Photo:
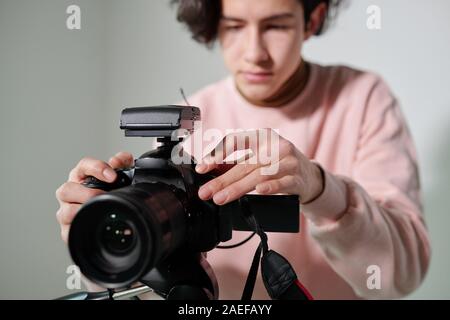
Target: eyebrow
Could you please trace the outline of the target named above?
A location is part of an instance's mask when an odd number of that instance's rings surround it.
[[[269,21],[282,19],[291,18],[295,18],[295,16],[291,13],[279,13],[281,14],[276,14],[262,19],[263,22],[267,22]],[[228,16],[222,16],[221,19],[227,21],[239,22],[243,22],[245,21],[244,19]]]

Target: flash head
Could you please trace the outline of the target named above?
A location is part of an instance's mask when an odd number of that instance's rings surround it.
[[[195,122],[201,120],[200,111],[198,107],[191,107],[171,105],[165,106],[148,107],[132,108],[128,108],[122,111],[120,128],[125,131],[125,137],[149,137],[168,138],[173,136],[174,132],[180,131],[184,131],[190,134],[194,131]]]

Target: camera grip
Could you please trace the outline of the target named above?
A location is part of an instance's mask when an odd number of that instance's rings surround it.
[[[116,180],[112,183],[108,183],[100,180],[92,176],[86,178],[82,185],[88,188],[102,190],[107,192],[124,187],[129,186],[132,182],[133,170],[116,170],[117,176]]]

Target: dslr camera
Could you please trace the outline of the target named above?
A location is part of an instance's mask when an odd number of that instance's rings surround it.
[[[217,176],[213,174],[196,174],[194,159],[190,163],[176,164],[171,160],[172,151],[186,136],[176,136],[177,132],[193,132],[196,121],[200,121],[200,111],[197,107],[175,106],[154,107],[130,108],[123,110],[121,117],[121,127],[127,137],[154,137],[161,144],[156,149],[145,153],[136,160],[133,168],[117,171],[118,178],[110,185],[89,176],[83,186],[108,191],[90,200],[81,207],[74,220],[69,235],[69,248],[72,259],[86,278],[109,290],[127,288],[137,282],[144,283],[165,299],[218,299],[218,288],[213,271],[205,258],[205,253],[218,247],[221,242],[229,241],[232,237],[232,231],[253,231],[244,217],[250,210],[264,232],[281,232],[294,233],[299,232],[299,196],[283,195],[264,196],[260,195],[247,195],[238,200],[223,206],[216,205],[212,200],[202,202],[197,195],[199,187]]]

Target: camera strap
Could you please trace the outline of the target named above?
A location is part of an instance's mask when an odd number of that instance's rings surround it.
[[[262,229],[250,209],[249,203],[247,197],[242,197],[239,201],[244,214],[244,218],[248,224],[253,230],[260,237],[261,241],[255,253],[252,263],[245,285],[241,300],[247,301],[251,300],[255,284],[260,263],[261,265],[261,270],[263,282],[270,297],[274,300],[313,300],[313,298],[306,288],[300,282],[294,270],[288,260],[273,250],[269,250],[267,234]]]

